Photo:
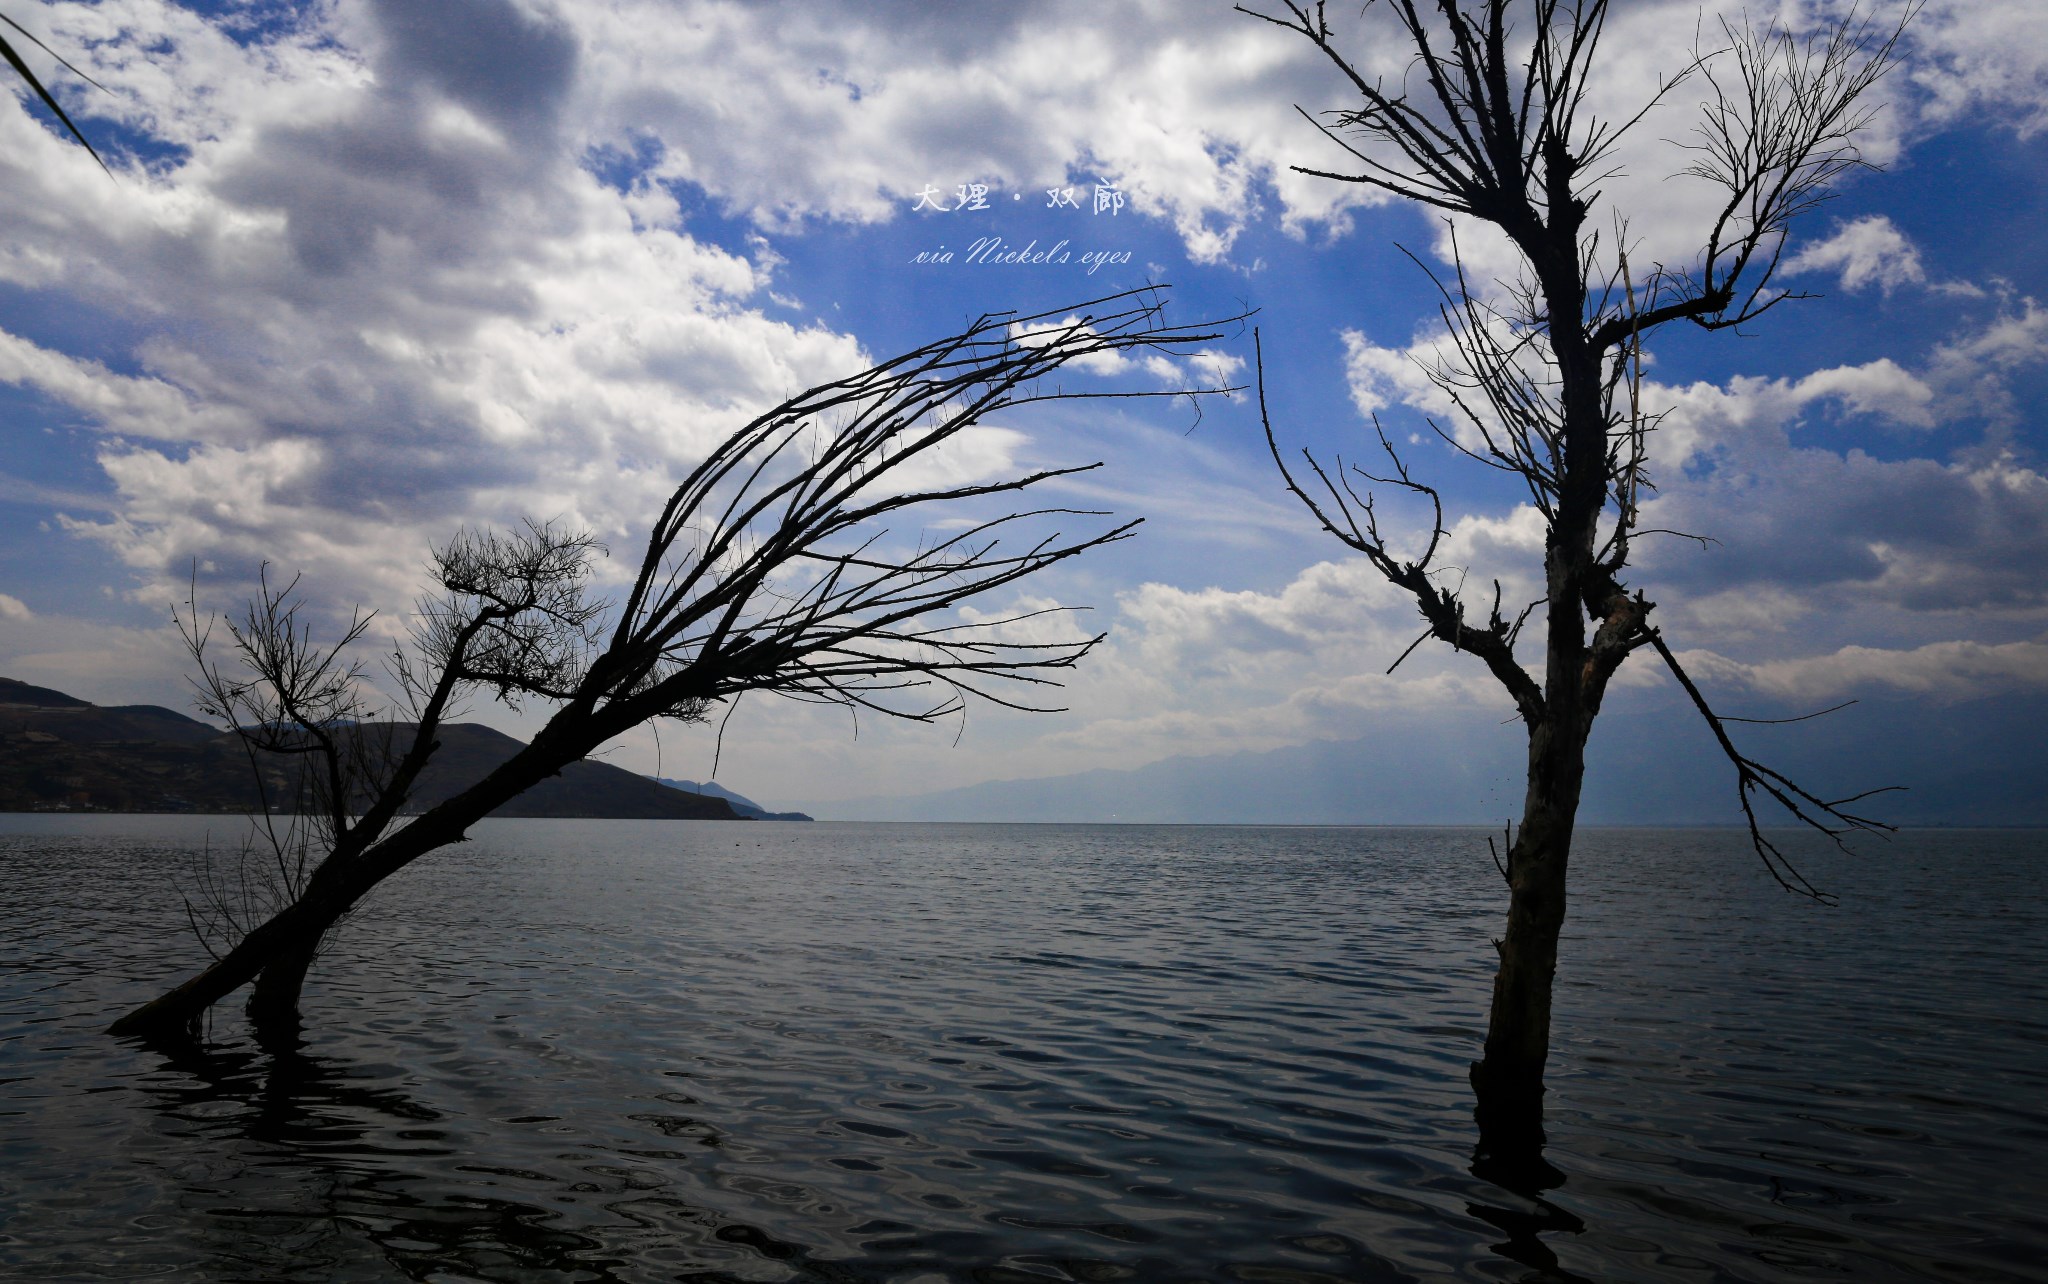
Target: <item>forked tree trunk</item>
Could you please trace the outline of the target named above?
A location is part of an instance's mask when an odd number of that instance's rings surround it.
[[[305,951],[348,908],[344,905],[331,908],[305,895],[260,925],[200,974],[126,1014],[108,1027],[109,1034],[150,1037],[174,1036],[192,1030],[210,1006],[259,977],[272,962]]]
[[[616,731],[608,720],[590,718],[586,711],[567,726],[545,729],[535,740],[477,784],[447,800],[366,848],[328,858],[294,902],[273,915],[197,976],[121,1017],[109,1027],[109,1034],[148,1037],[178,1037],[192,1030],[209,1007],[243,986],[256,983],[248,1005],[252,1019],[273,1024],[296,1019],[302,984],[323,936],[378,883],[430,851],[464,839],[468,829],[511,798],[582,757]]]

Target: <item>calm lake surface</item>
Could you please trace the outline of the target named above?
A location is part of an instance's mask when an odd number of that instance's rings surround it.
[[[203,961],[176,896],[196,851],[240,837],[232,819],[0,816],[0,1275],[27,1280],[821,1281],[2032,1280],[2048,1279],[2048,834],[1919,832],[1805,865],[1843,904],[1830,910],[1779,891],[1733,831],[1591,831],[1581,836],[1556,1015],[1548,1153],[1566,1181],[1535,1200],[1475,1178],[1465,1068],[1478,1049],[1505,893],[1477,830],[496,821],[394,881],[343,931],[309,988],[303,1047],[259,1048],[232,1008],[216,1017],[205,1049],[169,1054],[101,1036],[105,1022]]]

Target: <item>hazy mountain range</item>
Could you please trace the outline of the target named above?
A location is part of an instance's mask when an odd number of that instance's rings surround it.
[[[1499,824],[1517,812],[1522,785],[1519,729],[1470,712],[1389,716],[1374,738],[1170,759],[1137,768],[989,782],[943,792],[809,804],[807,809],[830,820],[1332,824]],[[1888,784],[1907,787],[1869,802],[1871,813],[1900,825],[2048,825],[2048,785],[2039,768],[2040,729],[2048,723],[2048,699],[2007,698],[1955,704],[1931,711],[1907,701],[1870,701],[1826,718],[1793,726],[1735,728],[1744,749],[1834,797]],[[74,810],[244,812],[260,806],[247,756],[235,736],[159,705],[99,707],[61,692],[0,677],[0,810]],[[1697,718],[1633,695],[1610,710],[1592,741],[1582,820],[1597,824],[1738,824],[1732,771]],[[809,820],[803,811],[773,811],[714,782],[647,778],[605,763],[584,761],[507,804],[498,816]],[[413,810],[447,797],[516,752],[521,742],[481,725],[444,726],[441,751],[416,792]]]
[[[1101,769],[1041,778],[997,781],[925,794],[806,804],[824,819],[929,821],[1372,824],[1500,824],[1519,813],[1523,784],[1522,735],[1518,724],[1503,725],[1479,713],[1389,715],[1375,737],[1215,755],[1175,757],[1130,770]],[[2048,699],[2001,698],[1934,708],[1906,701],[1868,701],[1815,721],[1786,726],[1731,727],[1743,751],[1789,773],[1826,798],[1883,786],[1905,787],[1868,801],[1868,813],[1898,825],[2048,825],[2048,779],[2042,778],[2040,751]],[[1741,824],[1732,769],[1698,716],[1669,702],[1627,693],[1611,707],[1592,739],[1581,820],[1594,824]]]

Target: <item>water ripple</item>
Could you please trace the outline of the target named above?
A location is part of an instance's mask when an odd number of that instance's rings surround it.
[[[0,819],[0,874],[14,890],[0,927],[0,1266],[36,1280],[1153,1281],[2036,1279],[2048,1248],[2035,1156],[2048,1133],[2038,1076],[2048,1031],[2048,912],[2038,878],[2048,843],[2025,834],[1911,834],[1866,866],[1816,869],[1849,895],[1831,912],[1777,893],[1727,833],[1597,831],[1583,836],[1556,1016],[1551,1153],[1565,1184],[1535,1200],[1474,1177],[1464,1072],[1480,1037],[1501,893],[1476,831],[499,822],[396,880],[344,931],[309,991],[305,1045],[261,1047],[226,1013],[203,1050],[157,1053],[98,1035],[105,1021],[196,960],[172,887],[218,818]]]

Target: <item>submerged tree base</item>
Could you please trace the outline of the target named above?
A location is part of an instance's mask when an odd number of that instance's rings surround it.
[[[1565,1176],[1543,1157],[1547,1142],[1543,1112],[1545,1091],[1540,1074],[1533,1078],[1490,1073],[1486,1062],[1473,1062],[1468,1076],[1476,1098],[1474,1116],[1480,1138],[1471,1164],[1474,1174],[1517,1194],[1532,1195],[1562,1185]]]

